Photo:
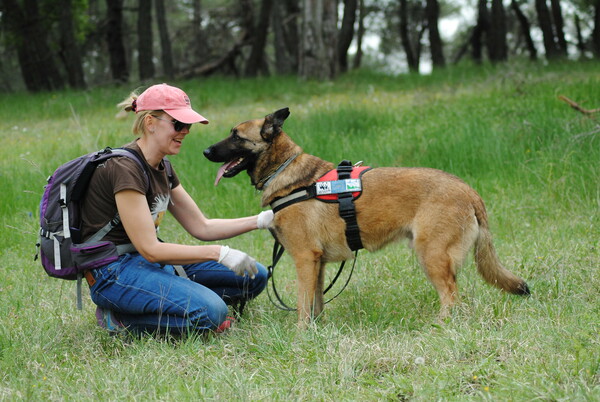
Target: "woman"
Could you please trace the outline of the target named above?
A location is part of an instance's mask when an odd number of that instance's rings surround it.
[[[164,84],[151,86],[138,97],[134,94],[119,105],[124,111],[133,111],[137,115],[133,131],[139,138],[124,147],[136,151],[147,166],[143,169],[135,160],[127,157],[113,157],[97,167],[82,207],[83,239],[90,237],[118,214],[121,222],[103,238],[121,246],[131,244],[130,252],[121,255],[117,261],[94,270],[87,275],[92,299],[98,306],[96,314],[100,325],[114,332],[124,327],[136,332],[155,331],[179,333],[189,331],[227,328],[231,322],[227,320],[228,304],[245,301],[256,296],[265,288],[267,281],[267,270],[244,252],[220,245],[185,245],[162,242],[157,235],[158,227],[167,209],[188,233],[201,241],[210,241],[225,239],[259,228],[266,228],[272,220],[272,211],[265,211],[255,216],[233,219],[207,219],[163,159],[167,155],[177,155],[193,123],[209,124],[207,120],[191,108],[190,100],[181,89]],[[177,264],[181,266],[189,279],[175,274]]]

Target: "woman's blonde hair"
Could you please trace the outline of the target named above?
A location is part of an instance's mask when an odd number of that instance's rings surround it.
[[[147,115],[158,116],[162,111],[143,110],[136,113],[136,118],[133,125],[132,130],[135,135],[140,135],[145,133],[145,119]],[[125,99],[116,105],[120,110],[116,117],[120,119],[127,117],[128,112],[135,112],[134,107],[134,103],[137,99],[139,95],[135,92],[133,92]]]

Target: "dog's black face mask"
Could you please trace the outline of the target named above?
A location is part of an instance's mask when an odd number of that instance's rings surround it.
[[[203,151],[204,156],[211,161],[225,163],[220,167],[215,180],[215,187],[223,177],[230,178],[235,176],[243,170],[253,171],[252,170],[256,161],[256,157],[251,148],[247,148],[245,143],[251,141],[240,136],[235,127],[231,132],[230,136],[219,142],[209,147]]]
[[[251,120],[240,124],[232,129],[229,136],[223,140],[205,149],[203,153],[206,158],[213,162],[219,162],[224,163],[219,170],[215,182],[216,186],[223,177],[230,178],[235,176],[245,169],[251,177],[259,157],[264,151],[270,147],[277,135],[282,132],[281,128],[283,123],[290,113],[288,108],[283,108],[267,116],[263,119]]]

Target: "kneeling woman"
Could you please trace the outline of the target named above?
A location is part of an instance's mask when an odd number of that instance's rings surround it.
[[[164,156],[178,154],[193,123],[209,123],[206,119],[192,109],[189,99],[181,89],[164,84],[151,86],[138,97],[134,94],[120,105],[126,111],[134,111],[136,115],[133,131],[139,138],[124,146],[138,153],[146,166],[144,170],[134,159],[126,157],[113,157],[97,167],[82,206],[83,239],[92,236],[118,214],[121,222],[102,238],[121,246],[130,244],[130,252],[121,255],[117,261],[91,271],[88,278],[92,300],[99,306],[96,313],[100,325],[112,331],[127,328],[135,332],[153,331],[176,332],[210,330],[227,327],[228,304],[255,298],[267,285],[267,270],[244,252],[220,245],[186,245],[163,242],[157,237],[158,226],[167,209],[188,233],[202,241],[222,240],[259,228],[266,228],[272,220],[272,211],[265,211],[255,216],[233,219],[207,219],[181,184],[175,172],[165,167]],[[177,264],[181,266],[189,279],[175,274]]]

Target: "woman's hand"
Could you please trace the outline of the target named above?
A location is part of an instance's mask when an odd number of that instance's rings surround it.
[[[264,229],[268,228],[271,224],[273,220],[274,214],[272,210],[265,210],[267,211],[263,211],[258,215],[257,220],[257,228],[260,229]]]
[[[243,276],[247,273],[253,280],[258,270],[256,266],[256,261],[245,253],[239,250],[233,249],[228,246],[221,246],[220,256],[218,262],[229,268],[239,276]]]

